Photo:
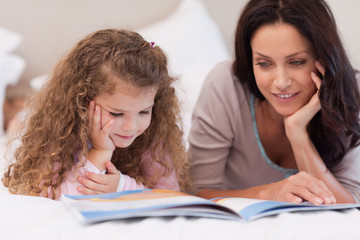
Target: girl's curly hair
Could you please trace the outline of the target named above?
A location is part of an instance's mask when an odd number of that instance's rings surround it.
[[[59,193],[58,189],[66,174],[75,164],[77,155],[83,155],[87,153],[89,145],[88,128],[88,110],[89,102],[103,93],[112,94],[120,79],[139,88],[157,87],[150,127],[127,148],[116,148],[111,160],[120,172],[134,178],[149,187],[153,187],[161,176],[168,176],[171,172],[175,171],[181,190],[186,190],[189,182],[188,170],[189,166],[187,153],[184,145],[178,99],[173,86],[175,79],[169,76],[167,68],[167,58],[160,48],[147,42],[138,34],[132,31],[111,29],[97,31],[81,40],[63,60],[58,63],[52,76],[46,84],[31,100],[29,104],[30,117],[21,138],[22,145],[15,152],[16,161],[10,165],[2,180],[12,193],[31,195],[43,195],[56,199]],[[141,161],[144,154],[151,154],[154,163],[159,163],[163,170],[150,177],[144,175],[144,167]]]

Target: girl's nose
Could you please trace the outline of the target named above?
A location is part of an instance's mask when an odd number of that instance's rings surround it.
[[[126,131],[131,131],[135,129],[136,129],[136,119],[135,121],[134,117],[127,117],[124,121],[122,125],[123,130]]]

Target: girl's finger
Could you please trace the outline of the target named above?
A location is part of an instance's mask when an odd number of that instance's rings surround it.
[[[110,120],[104,127],[101,131],[103,135],[104,134],[105,136],[109,135],[110,132],[114,122],[114,120]]]
[[[77,190],[85,195],[92,195],[99,194],[99,192],[97,192],[85,187],[79,186],[77,189]]]
[[[101,126],[100,119],[101,121],[100,112],[100,106],[96,105],[95,108],[94,114],[93,117],[92,128],[97,131],[101,131]]]
[[[91,190],[95,192],[96,191],[100,191],[98,192],[102,191],[102,184],[97,182],[92,181],[94,180],[90,180],[88,179],[83,177],[79,177],[78,181],[84,186],[84,188]]]
[[[91,172],[87,172],[86,177],[94,182],[98,184],[102,184],[103,185],[107,184],[106,177],[107,176],[103,174],[99,174]]]
[[[89,105],[88,114],[89,128],[92,126],[92,120],[94,113],[94,109],[95,105],[94,101],[90,101]]]
[[[117,169],[114,164],[110,161],[108,161],[107,163],[106,161],[107,174],[117,174],[119,173]]]

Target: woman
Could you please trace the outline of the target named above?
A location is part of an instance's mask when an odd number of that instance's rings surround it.
[[[238,22],[235,38],[235,61],[219,63],[210,73],[204,83],[202,91],[194,111],[189,141],[193,168],[193,176],[198,196],[209,198],[221,196],[233,196],[296,202],[309,201],[315,204],[347,203],[360,201],[360,161],[358,156],[360,132],[359,119],[359,91],[354,72],[347,57],[336,29],[336,24],[328,5],[322,0],[250,0],[245,7]]]

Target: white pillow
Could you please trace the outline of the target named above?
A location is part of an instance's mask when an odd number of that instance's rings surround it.
[[[22,40],[19,34],[0,27],[0,104],[0,136],[4,134],[3,127],[3,103],[5,99],[6,88],[8,84],[15,84],[19,79],[25,67],[25,60],[19,56],[11,53],[13,51],[17,48],[21,41]]]
[[[197,0],[182,0],[176,10],[169,16],[161,21],[141,29],[136,30],[148,41],[153,41],[163,49],[168,56],[169,66],[169,73],[180,79],[177,89],[179,98],[183,104],[182,109],[185,138],[186,140],[190,126],[190,122],[191,114],[198,97],[202,83],[206,75],[216,63],[231,58],[222,35],[215,21],[211,18],[202,2]]]
[[[22,40],[22,39],[21,35],[17,33],[4,28],[0,27],[0,53],[8,53],[12,52],[18,47]]]

